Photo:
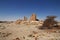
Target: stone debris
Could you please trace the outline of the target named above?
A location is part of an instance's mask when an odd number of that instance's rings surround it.
[[[14,23],[19,24],[23,21],[19,19]]]
[[[20,40],[20,38],[16,37],[18,38],[12,39],[15,40]]]

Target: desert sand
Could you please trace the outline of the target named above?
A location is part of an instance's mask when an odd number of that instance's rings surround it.
[[[55,30],[55,31],[54,30],[53,31],[49,31],[49,30],[42,30],[37,28],[37,25],[32,25],[30,24],[30,25],[26,25],[26,24],[15,24],[15,23],[0,23],[0,40],[60,40],[60,30]],[[20,38],[18,39],[18,38]],[[17,39],[16,39],[17,38]]]

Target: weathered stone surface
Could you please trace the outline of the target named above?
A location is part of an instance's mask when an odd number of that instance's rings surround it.
[[[19,19],[14,23],[19,24],[23,21]]]
[[[36,15],[34,14],[32,14],[31,18],[30,16],[30,21],[36,21]]]

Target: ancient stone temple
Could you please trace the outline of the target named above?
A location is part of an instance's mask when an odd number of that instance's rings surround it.
[[[27,21],[27,17],[24,16],[24,21]]]
[[[30,21],[36,21],[36,15],[34,14],[32,14],[31,18],[30,16]]]

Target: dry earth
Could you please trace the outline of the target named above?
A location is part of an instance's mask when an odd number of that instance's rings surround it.
[[[0,40],[16,40],[14,39],[19,38],[21,40],[60,40],[60,30],[57,30],[54,32],[46,30],[42,30],[37,28],[37,25],[28,25],[22,24],[20,25],[12,23],[10,24],[4,23],[0,23]]]

